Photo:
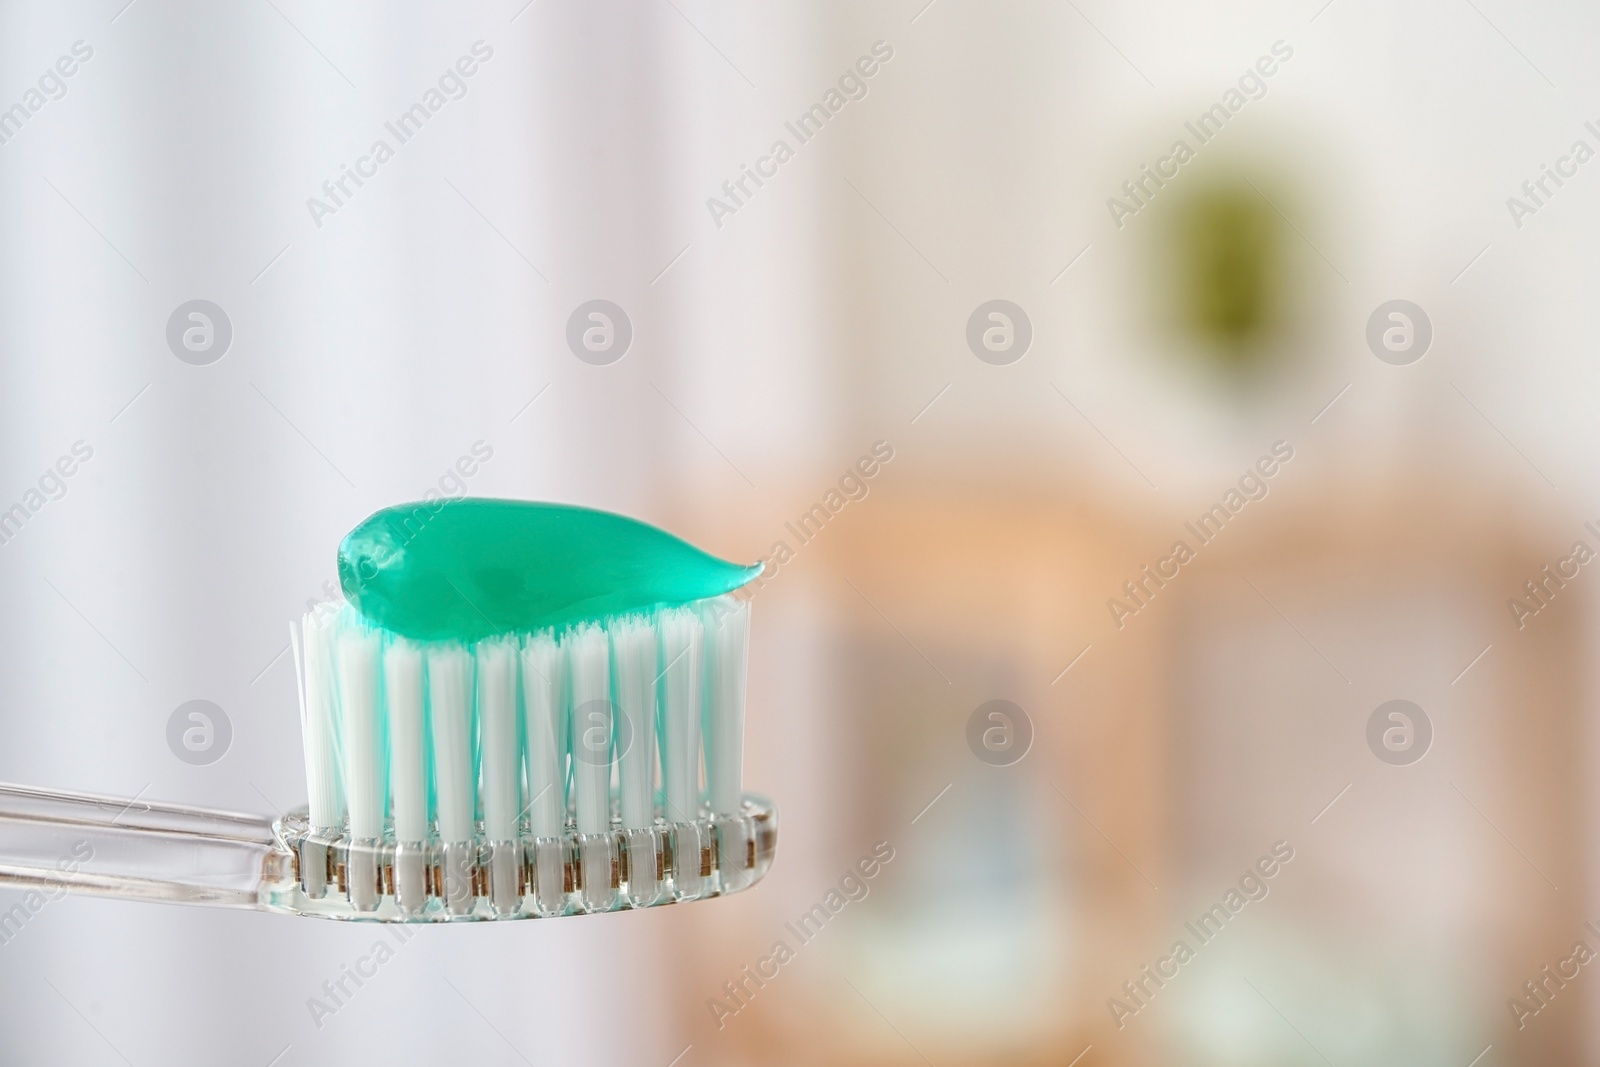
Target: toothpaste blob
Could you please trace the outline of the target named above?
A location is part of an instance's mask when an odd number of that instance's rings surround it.
[[[616,514],[565,505],[508,500],[467,498],[397,505],[376,512],[343,538],[338,555],[338,572],[344,596],[371,625],[417,640],[475,641],[505,633],[556,628],[627,613],[681,605],[730,592],[758,576],[762,565],[744,566],[721,560],[656,527]]]

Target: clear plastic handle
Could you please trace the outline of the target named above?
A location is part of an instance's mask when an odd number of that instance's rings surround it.
[[[171,903],[259,909],[310,916],[388,922],[435,922],[531,918],[594,913],[711,898],[744,890],[762,878],[773,861],[778,819],[770,800],[747,793],[735,813],[714,813],[703,807],[694,820],[668,821],[662,811],[650,827],[624,829],[614,811],[607,831],[581,834],[570,815],[560,836],[536,836],[523,824],[515,840],[488,841],[480,829],[469,842],[443,842],[435,830],[424,841],[397,841],[389,824],[382,838],[351,838],[347,827],[313,828],[303,807],[280,819],[0,784],[0,884],[32,888],[52,896],[69,891]]]
[[[35,888],[54,895],[66,890],[166,902],[249,908],[259,907],[262,887],[286,879],[291,857],[280,848],[272,819],[181,806],[0,784],[0,884]]]

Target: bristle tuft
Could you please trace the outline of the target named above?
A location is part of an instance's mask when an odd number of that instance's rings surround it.
[[[389,722],[391,784],[395,835],[398,842],[417,843],[425,840],[428,834],[428,747],[424,715],[423,664],[421,650],[410,641],[399,639],[390,644],[384,657],[384,683]]]
[[[657,652],[656,634],[648,619],[640,616],[631,616],[620,620],[611,630],[616,689],[615,698],[619,723],[618,757],[619,801],[621,824],[626,829],[647,829],[654,821],[655,735]]]
[[[351,833],[354,838],[368,840],[382,837],[387,812],[386,745],[379,687],[379,637],[374,633],[352,628],[339,635],[337,649],[338,682],[343,719],[343,779],[347,785],[346,793]]]
[[[517,722],[516,647],[512,640],[498,639],[481,642],[476,651],[478,711],[481,729],[481,790],[485,836],[492,842],[509,841],[517,839],[521,805],[521,772],[520,733]]]
[[[648,835],[654,827],[740,813],[749,602],[723,596],[684,605],[588,622],[568,629],[499,636],[471,644],[413,641],[373,627],[347,604],[319,604],[293,631],[312,825],[320,833],[405,844],[490,845],[624,831]]]
[[[678,609],[661,613],[658,618],[662,667],[660,684],[661,756],[664,801],[669,821],[683,822],[694,818],[698,810],[700,761],[700,691],[702,663],[702,625],[696,614],[688,609]]]
[[[428,647],[426,659],[432,748],[435,770],[434,785],[437,827],[441,840],[448,843],[465,842],[474,838],[476,806],[473,743],[474,738],[472,657],[465,647],[453,643]]]
[[[711,811],[721,814],[736,813],[742,796],[743,731],[748,652],[749,601],[725,596],[706,602],[701,609],[705,636],[705,683],[704,716],[706,777]]]
[[[344,813],[340,786],[338,702],[331,662],[331,647],[334,631],[334,614],[320,608],[306,615],[302,624],[303,668],[300,683],[303,694],[302,736],[307,769],[309,818],[313,826],[325,828],[338,826],[343,820]]]
[[[537,838],[555,837],[562,833],[567,808],[566,785],[568,758],[566,719],[564,701],[564,670],[559,646],[550,634],[537,634],[524,643],[522,653],[522,683],[526,728],[526,773],[531,835]]]

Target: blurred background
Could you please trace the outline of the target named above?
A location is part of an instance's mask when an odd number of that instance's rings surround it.
[[[761,887],[726,901],[569,921],[422,930],[330,1018],[308,1006],[375,938],[362,926],[81,898],[56,900],[0,939],[0,1062],[21,1064],[382,1063],[1270,1065],[1400,1062],[1460,1067],[1591,1062],[1597,1052],[1595,769],[1594,553],[1600,552],[1600,372],[1592,353],[1600,140],[1593,5],[1475,0],[768,3],[535,0],[443,5],[99,1],[0,5],[0,780],[250,811],[279,812],[305,800],[286,622],[334,590],[340,536],[376,508],[433,492],[569,501],[638,515],[735,560],[767,559],[752,647],[747,782],[780,804],[779,858]],[[168,743],[176,709],[200,699],[228,725],[202,763]],[[890,857],[809,941],[789,928],[872,855]],[[792,957],[762,985],[745,977],[782,941]]]

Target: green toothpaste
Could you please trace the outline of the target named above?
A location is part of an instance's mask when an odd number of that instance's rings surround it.
[[[442,504],[406,504],[379,510],[348,534],[339,547],[338,572],[345,597],[369,623],[412,639],[472,642],[504,633],[557,628],[623,614],[677,606],[733,591],[757,576],[762,568],[726,562],[646,523],[602,511],[564,505],[493,499],[466,498]]]

